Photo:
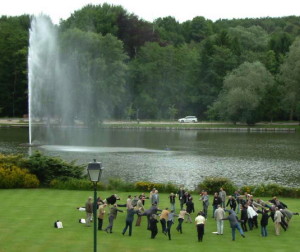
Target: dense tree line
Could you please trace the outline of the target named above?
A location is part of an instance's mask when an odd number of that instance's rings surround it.
[[[62,20],[58,28],[61,37],[62,57],[81,59],[77,71],[89,71],[90,85],[84,79],[80,85],[87,87],[104,102],[92,107],[100,111],[104,118],[125,119],[138,117],[142,119],[173,119],[187,115],[196,115],[201,120],[222,120],[252,124],[262,120],[300,120],[300,37],[300,17],[293,16],[280,18],[240,19],[211,21],[199,16],[182,23],[171,17],[158,18],[153,23],[147,22],[128,12],[120,6],[105,4],[101,5],[88,5],[76,11],[66,20]],[[31,16],[26,15],[17,17],[0,16],[0,116],[21,116],[27,113],[27,68],[28,38]],[[109,106],[105,105],[108,98],[111,102]],[[79,74],[70,78],[81,78]],[[69,87],[75,90],[80,87]]]

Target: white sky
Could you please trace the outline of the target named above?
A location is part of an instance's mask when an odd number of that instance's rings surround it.
[[[76,10],[78,10],[88,4],[100,4],[107,3],[115,5],[121,5],[128,13],[132,13],[136,15],[140,18],[151,22],[160,17],[173,16],[178,22],[183,22],[187,20],[191,20],[198,15],[214,21],[220,19],[268,17],[278,17],[294,15],[300,16],[300,0],[103,0],[15,0],[0,0],[0,15],[15,16],[26,14],[39,14],[41,13],[49,15],[54,23],[58,24],[60,19],[66,19]]]

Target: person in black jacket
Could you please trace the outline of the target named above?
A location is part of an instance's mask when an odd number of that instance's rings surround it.
[[[118,199],[119,200],[121,199],[115,194],[111,195],[110,197],[106,198],[105,202],[109,205],[114,205]]]
[[[214,218],[214,214],[215,210],[219,207],[217,206],[222,204],[222,199],[219,197],[217,192],[215,192],[214,195],[212,203],[213,209],[212,217]]]
[[[180,203],[180,210],[182,210],[185,202],[185,191],[182,186],[177,193]]]
[[[236,211],[236,201],[233,196],[229,196],[229,198],[227,202],[226,207],[229,205],[230,207],[230,209],[233,209],[231,210]]]
[[[278,200],[276,196],[274,196],[273,199],[269,200],[270,204],[271,203],[280,209],[284,209],[289,207],[288,206],[282,202]]]
[[[247,205],[246,207],[246,205],[242,205],[241,208],[241,226],[244,232],[245,232],[249,231],[247,229],[247,225],[246,225],[248,221]]]
[[[269,211],[267,209],[263,209],[262,212],[262,216],[260,224],[261,224],[261,233],[262,237],[266,237],[268,234],[267,230],[268,220],[270,216],[268,213]]]
[[[190,197],[189,201],[186,202],[186,212],[190,215],[186,215],[188,216],[187,221],[188,222],[192,223],[192,220],[190,214],[195,212],[194,206],[193,199],[194,198]]]
[[[157,223],[158,223],[157,216],[154,214],[152,214],[149,221],[149,228],[151,232],[151,239],[154,239],[156,236],[158,232]]]

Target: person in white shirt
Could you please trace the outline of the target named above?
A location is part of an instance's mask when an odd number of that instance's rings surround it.
[[[214,217],[217,223],[217,234],[219,235],[223,235],[223,231],[224,223],[223,219],[225,218],[225,212],[223,208],[222,209],[221,205],[218,205],[218,208],[215,210]]]
[[[203,212],[199,212],[196,218],[195,219],[195,223],[197,230],[198,238],[198,242],[202,242],[203,240],[204,231],[204,227],[206,219],[205,220],[204,214]]]
[[[275,209],[274,221],[275,229],[275,231],[276,235],[280,235],[280,224],[283,217],[283,215],[278,208],[277,206]]]

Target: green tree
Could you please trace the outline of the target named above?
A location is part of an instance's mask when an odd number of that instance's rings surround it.
[[[238,64],[238,58],[234,51],[231,48],[231,41],[226,32],[218,35],[213,38],[207,39],[203,42],[203,47],[198,51],[199,55],[198,61],[192,66],[193,72],[193,84],[189,90],[191,98],[191,106],[196,107],[198,111],[197,115],[200,117],[204,117],[208,107],[216,100],[222,88],[223,84],[223,80],[227,73],[234,69]]]
[[[260,62],[249,63],[245,62],[225,77],[223,89],[218,99],[210,109],[211,113],[216,114],[216,111],[220,119],[229,120],[235,123],[238,122],[245,122],[250,125],[251,125],[259,121],[263,117],[261,107],[268,92],[274,85],[274,80],[272,76]]]
[[[62,20],[59,27],[63,30],[76,28],[84,31],[88,31],[105,35],[109,33],[116,36],[119,28],[117,24],[117,21],[120,14],[126,12],[121,6],[116,6],[105,3],[102,5],[94,5],[90,4],[85,6],[79,10],[77,10],[73,13],[71,15],[67,20]]]
[[[300,66],[300,37],[298,37],[293,43],[290,48],[287,56],[284,60],[284,62],[281,67],[280,78],[284,85],[284,94],[283,103],[285,108],[289,113],[289,120],[293,120],[298,107],[300,102],[300,70],[299,72]]]
[[[179,113],[185,112],[186,104],[190,100],[186,97],[190,81],[190,76],[191,66],[195,63],[196,57],[194,50],[186,46],[183,46],[178,48],[171,46],[162,47],[157,43],[147,43],[141,50],[134,61],[130,62],[130,88],[132,91],[134,106],[139,109],[141,118],[153,118],[158,119],[170,117],[169,110],[170,105],[173,105],[178,109]]]
[[[27,114],[27,55],[28,41],[29,19],[29,15],[24,15],[17,17],[10,17],[2,16],[0,19],[0,89],[0,115],[13,117],[18,116],[22,116],[23,114]]]
[[[139,48],[147,41],[158,41],[158,37],[153,29],[153,25],[150,23],[140,19],[135,14],[130,14],[121,6],[116,6],[105,3],[102,5],[88,5],[79,10],[75,11],[67,20],[61,22],[61,29],[63,30],[76,28],[84,31],[88,31],[104,35],[111,34],[123,41],[126,52],[132,58],[135,56]]]
[[[61,39],[61,54],[62,68],[65,69],[65,75],[69,83],[69,87],[67,87],[71,107],[65,106],[58,110],[62,113],[69,113],[65,107],[69,108],[76,112],[70,113],[88,124],[96,124],[98,120],[102,120],[109,117],[114,116],[114,111],[118,109],[123,108],[124,104],[125,80],[127,68],[125,61],[128,57],[123,53],[122,43],[110,34],[103,36],[99,34],[91,32],[86,32],[76,29],[71,29],[63,32]],[[85,107],[76,101],[84,99]],[[63,100],[63,96],[59,100]]]
[[[167,16],[169,17],[160,18],[156,19],[154,23],[155,30],[157,30],[159,34],[160,39],[160,43],[164,45],[168,45],[171,44],[177,46],[182,44],[186,41],[185,40],[182,29],[182,25],[173,17]]]
[[[182,26],[185,32],[184,31],[186,41],[189,42],[193,41],[196,42],[200,42],[212,35],[212,21],[208,20],[201,16],[197,16],[190,21],[187,21],[182,24]]]

